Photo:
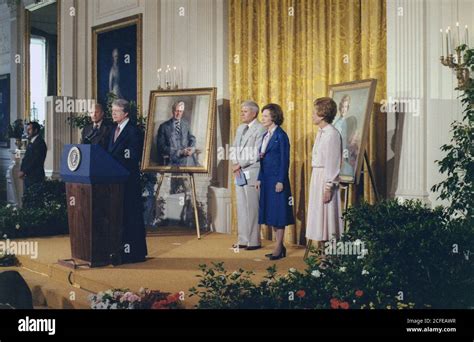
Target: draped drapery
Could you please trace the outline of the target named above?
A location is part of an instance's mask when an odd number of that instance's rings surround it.
[[[328,95],[328,85],[374,77],[378,82],[375,101],[380,102],[386,95],[386,5],[384,0],[229,0],[229,49],[231,124],[232,137],[240,121],[239,115],[241,102],[250,98],[262,106],[271,102],[281,104],[285,114],[285,121],[282,127],[289,135],[291,147],[290,181],[293,193],[296,224],[287,228],[285,239],[287,243],[304,244],[304,233],[309,182],[311,173],[311,152],[317,129],[312,123],[313,99]],[[378,189],[384,194],[385,172],[385,116],[380,113],[372,113],[368,143],[369,160],[378,182]],[[367,174],[364,174],[361,186],[351,188],[350,198],[352,203],[362,196],[370,202],[374,202],[374,194]],[[236,232],[235,189],[233,189],[233,209],[232,230]],[[263,226],[264,237],[271,238],[271,232]]]

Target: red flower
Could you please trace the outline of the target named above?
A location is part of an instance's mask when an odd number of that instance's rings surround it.
[[[301,298],[305,297],[305,292],[304,290],[300,290],[296,292],[297,297]]]
[[[363,296],[364,292],[361,290],[356,290],[355,293],[356,297],[360,297],[359,298]]]
[[[336,298],[332,298],[330,301],[331,307],[333,309],[338,309],[340,305],[340,301]]]
[[[343,309],[349,309],[349,303],[347,302],[340,302],[340,308]]]
[[[161,301],[157,301],[152,305],[151,309],[169,309],[168,304],[169,304],[167,300],[159,300]]]
[[[178,301],[179,301],[180,294],[178,293],[173,294],[175,295],[168,295],[166,299],[167,300],[169,304],[174,303]]]

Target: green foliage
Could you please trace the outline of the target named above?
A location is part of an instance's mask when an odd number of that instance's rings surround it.
[[[16,120],[12,123],[14,124],[9,125],[8,130],[8,137],[11,138],[17,139],[21,139],[24,131],[24,127],[23,120],[19,119]]]
[[[392,309],[415,308],[466,308],[474,306],[474,277],[469,249],[474,245],[474,233],[464,220],[449,221],[441,208],[428,209],[419,202],[409,201],[402,204],[395,201],[385,201],[374,205],[364,203],[357,207],[350,208],[346,215],[351,229],[339,241],[360,244],[368,251],[363,255],[326,255],[324,260],[313,250],[306,262],[308,266],[302,272],[291,268],[286,275],[277,275],[275,267],[270,268],[263,281],[256,283],[252,280],[253,273],[241,269],[232,273],[227,272],[222,263],[200,266],[202,274],[197,288],[190,289],[192,294],[200,298],[197,308],[242,309],[288,309],[369,308]]]
[[[19,208],[9,205],[0,208],[0,237],[7,238],[11,238],[37,236],[46,236],[64,234],[68,233],[67,211],[65,189],[64,183],[57,181],[48,181],[43,183],[35,184],[28,188],[24,195],[23,202],[23,208]]]
[[[473,209],[474,205],[474,81],[471,79],[469,86],[462,89],[457,88],[457,90],[462,90],[461,101],[464,107],[462,120],[453,122],[451,126],[452,138],[449,144],[442,145],[441,150],[447,154],[442,160],[436,161],[442,174],[446,174],[446,178],[441,182],[433,186],[431,190],[440,192],[439,197],[441,199],[449,201],[450,205],[446,208],[450,215],[463,217],[468,219],[472,222],[474,215]],[[464,54],[465,66],[474,72],[474,49],[467,49],[466,44],[459,47]]]

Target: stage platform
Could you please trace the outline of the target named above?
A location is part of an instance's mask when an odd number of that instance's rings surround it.
[[[237,254],[231,247],[236,240],[236,236],[224,234],[212,233],[203,234],[201,240],[197,239],[194,231],[164,233],[149,233],[147,239],[149,256],[146,262],[142,263],[87,269],[71,269],[58,264],[58,259],[71,258],[69,236],[29,239],[38,242],[38,259],[22,256],[18,257],[22,265],[17,269],[23,275],[33,292],[35,305],[39,307],[47,307],[55,309],[68,308],[88,308],[87,295],[112,288],[128,288],[133,291],[138,291],[141,287],[173,293],[183,291],[187,294],[184,304],[186,308],[193,308],[197,301],[195,297],[188,298],[189,289],[198,284],[199,264],[211,264],[211,262],[224,262],[227,270],[232,271],[241,268],[254,271],[257,279],[261,279],[269,266],[276,264],[279,273],[287,273],[289,268],[304,269],[305,265],[303,260],[304,246],[287,246],[287,258],[271,262],[264,255],[271,252],[273,242],[264,240],[262,249],[252,251],[240,250]]]

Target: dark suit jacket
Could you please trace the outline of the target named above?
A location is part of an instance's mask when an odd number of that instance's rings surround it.
[[[47,147],[42,137],[38,135],[34,142],[29,144],[21,164],[21,171],[25,173],[28,182],[38,182],[43,181],[45,177],[44,166],[44,162],[46,157],[47,151]]]
[[[139,175],[139,163],[141,159],[143,144],[143,135],[136,126],[135,127],[131,121],[129,121],[115,142],[113,141],[117,125],[114,125],[110,130],[109,137],[108,152],[134,176]]]
[[[174,119],[173,118],[161,124],[158,130],[157,138],[158,160],[159,165],[195,166],[198,166],[194,153],[192,156],[180,156],[179,151],[189,147],[195,147],[196,143],[196,139],[194,135],[191,134],[189,124],[186,120],[181,119],[180,130],[180,137],[177,136],[175,129]]]
[[[115,142],[113,141],[117,125],[113,126],[110,132],[110,137],[108,151],[114,158],[130,172],[130,176],[124,186],[123,224],[123,229],[122,242],[129,245],[131,253],[128,255],[123,255],[123,261],[126,262],[136,260],[144,259],[147,253],[146,240],[146,234],[143,215],[143,203],[140,182],[140,173],[139,164],[141,159],[143,143],[143,135],[139,129],[130,121],[129,121]]]
[[[81,144],[98,144],[107,151],[109,143],[109,136],[111,128],[110,124],[103,121],[98,131],[93,133],[93,124],[89,124],[83,128],[81,136]]]

